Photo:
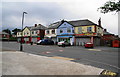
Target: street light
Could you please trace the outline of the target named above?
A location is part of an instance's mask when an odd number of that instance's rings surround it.
[[[23,33],[22,31],[21,40],[20,47],[20,51],[23,51],[22,41],[23,39]],[[23,12],[22,19],[22,29],[23,31],[23,27],[24,19],[24,14],[27,14],[27,12]]]

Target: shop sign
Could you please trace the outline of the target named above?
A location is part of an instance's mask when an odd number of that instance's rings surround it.
[[[83,33],[81,34],[74,34],[77,36],[96,36],[96,33]]]

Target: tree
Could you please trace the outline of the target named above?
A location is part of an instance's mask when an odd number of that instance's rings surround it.
[[[10,35],[11,35],[11,31],[9,29],[5,29],[1,31],[4,32],[5,32],[9,34]]]
[[[21,31],[21,29],[18,29],[16,28],[12,30],[13,34],[15,34],[16,35],[18,31]]]
[[[97,9],[100,9],[101,13],[102,13],[115,12],[113,11],[117,12],[120,11],[120,0],[116,2],[111,0],[112,1],[105,2],[107,3],[103,4],[105,5]]]

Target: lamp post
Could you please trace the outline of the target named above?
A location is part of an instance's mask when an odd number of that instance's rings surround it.
[[[21,40],[20,47],[20,51],[23,51],[22,41],[23,39],[23,33],[22,31]],[[23,12],[22,19],[22,29],[23,31],[23,27],[24,19],[24,14],[27,14],[27,12]]]

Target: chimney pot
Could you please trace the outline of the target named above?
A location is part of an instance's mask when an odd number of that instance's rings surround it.
[[[37,27],[37,24],[35,24],[35,27]]]
[[[105,32],[107,32],[107,29],[104,29]]]

